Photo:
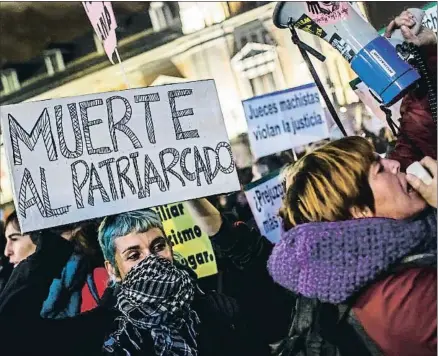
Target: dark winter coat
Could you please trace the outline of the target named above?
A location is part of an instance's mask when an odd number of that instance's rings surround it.
[[[244,355],[263,356],[270,354],[270,344],[282,339],[287,332],[293,300],[288,292],[274,283],[266,269],[267,260],[272,250],[272,244],[253,229],[249,228],[246,224],[224,217],[224,222],[218,234],[211,237],[222,272],[222,292],[231,298],[222,297],[214,293],[198,294],[192,306],[200,316],[199,345],[200,356]],[[112,308],[114,301],[113,292],[108,288],[99,308],[72,318],[61,320],[44,320],[38,317],[44,297],[40,297],[24,308],[23,312],[17,311],[37,288],[33,283],[25,289],[9,289],[16,299],[12,299],[0,312],[0,332],[3,350],[8,350],[5,355],[83,356],[100,354],[103,342],[113,326],[117,313]],[[58,253],[57,269],[59,274],[71,253],[68,248]],[[20,269],[26,274],[25,263]],[[202,290],[204,282],[202,278],[199,282]]]
[[[0,329],[2,353],[9,356],[95,356],[102,355],[102,346],[106,336],[111,332],[115,320],[119,313],[114,309],[116,290],[108,288],[99,306],[91,311],[71,318],[61,319],[43,319],[39,317],[25,317],[22,313],[20,319],[13,317],[13,311],[7,310],[5,315],[0,315]],[[258,354],[258,342],[249,334],[250,330],[240,315],[236,302],[232,299],[216,293],[198,293],[192,305],[200,317],[201,323],[198,329],[198,350],[200,356],[250,356]],[[142,345],[140,356],[154,355],[152,339]]]
[[[73,252],[73,245],[68,241],[57,235],[47,231],[43,236],[35,236],[31,237],[37,242],[36,252],[17,265],[13,270],[11,275],[0,295],[0,318],[9,315],[13,315],[18,319],[39,316],[42,306],[48,295],[50,287],[54,279],[59,277],[66,263]]]
[[[265,355],[270,352],[270,345],[275,344],[286,336],[290,320],[290,311],[295,303],[295,298],[291,293],[274,282],[267,269],[267,262],[274,245],[261,235],[259,231],[236,219],[231,215],[223,215],[223,223],[219,232],[211,239],[218,263],[218,267],[221,271],[222,283],[222,292],[236,299],[245,319],[251,328],[251,333],[260,345],[259,350],[255,355]]]

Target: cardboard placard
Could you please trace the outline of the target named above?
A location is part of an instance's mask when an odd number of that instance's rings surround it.
[[[112,57],[117,45],[117,39],[115,31],[117,27],[116,19],[115,18],[112,7],[111,2],[93,1],[83,1],[82,3],[88,17],[96,34],[99,38],[111,63],[114,64]]]
[[[276,171],[256,181],[249,184],[245,187],[245,194],[256,222],[261,234],[273,243],[277,243],[280,239],[281,231],[281,222],[278,213],[282,204],[283,198],[285,193],[281,178],[280,171]]]
[[[168,85],[10,105],[1,107],[1,117],[9,169],[12,176],[14,198],[22,233],[103,216],[238,190],[240,187],[214,81],[206,80]]]
[[[316,142],[329,137],[329,133],[325,116],[321,103],[320,94],[315,83],[310,83],[302,86],[251,98],[243,101],[243,105],[248,126],[248,133],[253,155],[257,159],[261,157],[311,143]]]
[[[173,250],[181,255],[183,258],[181,262],[196,272],[199,278],[206,277],[218,273],[215,255],[212,246],[209,236],[194,222],[192,217],[186,208],[184,203],[177,203],[154,208],[161,218],[165,232],[171,242]]]
[[[436,2],[432,2],[432,3],[422,9],[425,11],[425,15],[423,19],[422,24],[426,27],[434,31],[435,32],[437,32],[438,27],[437,12],[437,4]]]

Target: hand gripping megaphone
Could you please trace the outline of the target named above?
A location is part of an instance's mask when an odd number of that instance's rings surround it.
[[[329,2],[310,1],[306,2],[279,2],[274,10],[273,21],[278,28],[288,28],[292,26],[322,38],[342,54],[345,59],[349,62],[352,69],[359,77],[382,102],[384,106],[389,106],[401,98],[420,78],[418,72],[405,61],[399,57],[395,48],[385,37],[379,35],[377,31],[357,13],[348,2]]]

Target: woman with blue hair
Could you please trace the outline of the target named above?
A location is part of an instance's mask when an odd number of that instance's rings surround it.
[[[150,209],[133,211],[104,218],[100,225],[98,233],[98,240],[104,256],[106,268],[113,285],[121,282],[124,278],[130,269],[147,256],[153,254],[164,258],[170,261],[173,261],[173,254],[168,240],[163,229],[162,223],[157,213]]]
[[[106,217],[100,225],[98,237],[105,260],[105,264],[117,296],[116,309],[122,314],[115,320],[114,325],[104,344],[104,351],[109,355],[128,355],[143,354],[153,346],[155,355],[258,355],[258,340],[250,340],[243,322],[239,315],[239,310],[235,300],[217,292],[204,293],[198,286],[195,273],[178,262],[178,257],[172,250],[171,244],[164,232],[161,221],[157,213],[149,208]]]
[[[111,282],[98,307],[89,312],[73,317],[55,320],[32,318],[9,325],[7,319],[2,318],[0,333],[2,337],[2,349],[9,355],[75,355],[173,355],[227,356],[240,355],[268,355],[263,353],[258,340],[249,333],[235,300],[217,292],[204,292],[198,287],[195,273],[178,262],[178,257],[173,252],[158,215],[151,208],[106,217],[100,225],[98,236]],[[27,339],[26,343],[18,342],[23,338]]]

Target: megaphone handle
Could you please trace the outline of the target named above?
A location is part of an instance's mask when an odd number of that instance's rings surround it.
[[[299,47],[302,47],[305,51],[310,53],[311,54],[320,61],[323,62],[324,62],[326,58],[324,55],[317,51],[316,50],[300,40],[301,39],[298,39],[297,43],[293,42]]]
[[[333,105],[325,90],[323,85],[315,69],[303,44],[299,38],[294,26],[290,25],[289,28],[291,32],[291,38],[293,43],[297,44],[299,50],[318,88],[326,103],[327,107],[335,122],[344,136],[347,137],[348,135],[345,130]]]
[[[388,125],[391,130],[394,137],[397,137],[397,134],[399,131],[400,130],[392,119],[392,114],[391,110],[382,105],[381,104],[380,108],[385,114],[386,120]]]

